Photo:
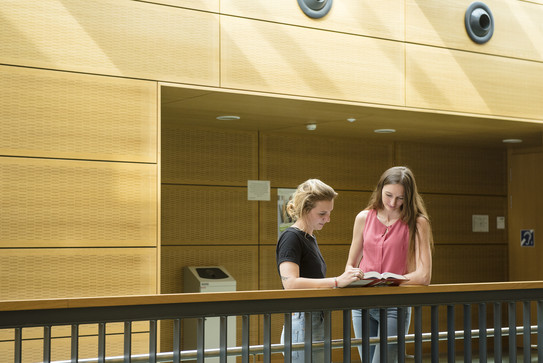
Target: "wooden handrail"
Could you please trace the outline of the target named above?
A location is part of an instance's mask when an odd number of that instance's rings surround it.
[[[300,298],[313,298],[336,297],[390,295],[419,294],[428,294],[462,292],[503,291],[534,289],[543,289],[543,281],[516,281],[510,282],[474,283],[462,284],[440,284],[425,286],[410,285],[395,287],[365,287],[333,289],[266,290],[204,293],[189,293],[146,295],[70,298],[0,301],[0,311],[23,311],[53,309],[86,308],[112,306],[158,305],[163,304],[213,302],[227,302],[261,300],[282,300]]]

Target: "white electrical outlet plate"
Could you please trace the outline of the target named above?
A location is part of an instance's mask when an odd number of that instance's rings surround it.
[[[489,216],[487,215],[472,215],[472,231],[475,232],[489,232]]]

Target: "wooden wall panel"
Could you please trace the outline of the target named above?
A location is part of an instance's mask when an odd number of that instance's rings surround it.
[[[103,77],[16,67],[0,67],[0,91],[3,95],[0,99],[0,124],[3,130],[0,136],[0,153],[4,155],[71,158],[145,162],[157,163],[157,87],[155,83],[118,78]]]
[[[223,266],[236,281],[236,291],[258,290],[259,278],[258,280],[259,258],[258,247],[254,246],[163,246],[161,252],[162,256],[161,263],[161,293],[175,293],[184,292],[184,266]],[[171,351],[172,333],[172,323],[167,321],[161,325],[161,350],[166,351]],[[251,317],[251,344],[257,344],[258,334],[257,317]],[[238,345],[241,344],[242,328],[241,317],[238,317],[236,325]]]
[[[511,280],[543,280],[543,268],[541,262],[543,254],[541,240],[542,242],[543,221],[541,215],[543,208],[543,197],[540,192],[543,175],[543,152],[511,152],[509,157],[510,177],[510,182],[509,227],[509,271]],[[522,229],[535,229],[535,247],[521,247],[521,233]]]
[[[5,247],[44,247],[127,246],[157,246],[157,184],[156,165],[148,164],[120,163],[1,157],[0,161],[2,213],[0,215],[0,246]]]
[[[506,151],[502,149],[486,149],[474,147],[465,147],[442,145],[405,143],[397,143],[396,148],[396,164],[410,166],[416,178],[419,191],[423,193],[436,193],[482,195],[498,195],[505,196],[507,192],[506,183]]]
[[[219,11],[219,0],[148,0],[148,2],[159,4],[163,4],[173,6],[198,10],[217,12]]]
[[[225,16],[221,16],[221,87],[277,93],[399,105],[404,105],[404,45],[401,43],[340,33],[330,32]]]
[[[455,50],[410,44],[406,44],[406,106],[457,112],[462,112],[519,118],[543,119],[543,105],[540,101],[543,97],[543,63],[503,57],[483,55]]]
[[[233,187],[210,187],[171,185],[162,185],[162,221],[161,232],[163,245],[205,245],[228,244],[256,244],[258,239],[258,202],[247,200],[247,188]]]
[[[358,139],[336,138],[279,134],[269,134],[261,135],[260,167],[261,179],[270,180],[272,186],[293,188],[309,178],[318,178],[336,189],[361,190],[373,190],[382,172],[392,165],[393,155],[393,145],[386,143],[371,143]]]
[[[258,257],[258,248],[255,246],[200,246],[196,247],[190,246],[162,246],[162,260],[161,271],[162,269],[161,293],[177,293],[184,292],[184,273],[183,268],[186,266],[223,266],[236,281],[237,291],[241,291],[258,290],[258,268],[259,264]]]
[[[247,180],[258,180],[258,137],[256,132],[237,131],[216,129],[203,129],[182,127],[170,124],[162,128],[162,172],[162,183],[169,183],[241,186],[247,186]]]
[[[369,192],[362,192],[335,190],[339,193],[334,204],[334,209],[331,215],[331,221],[322,230],[317,232],[316,236],[320,244],[324,243],[329,244],[350,244],[352,237],[352,230],[355,218],[358,213],[366,207],[370,194]],[[278,217],[279,213],[277,202],[277,189],[272,188],[271,195],[271,202],[260,202],[260,244],[276,244],[278,237]]]
[[[495,245],[447,245],[437,244],[433,258],[433,267],[432,284],[457,283],[470,283],[485,282],[508,281],[507,256],[507,245],[503,244]]]
[[[484,245],[493,244],[507,244],[507,234],[506,229],[497,229],[497,216],[506,217],[507,213],[507,197],[503,196],[479,196],[430,194],[423,196],[425,202],[431,219],[434,239],[436,244],[476,244]],[[487,215],[489,218],[489,232],[472,232],[472,215]]]
[[[78,1],[46,0],[22,4],[12,1],[2,4],[3,27],[0,36],[3,64],[74,71],[80,72],[214,86],[218,86],[219,78],[218,58],[219,54],[219,20],[217,14],[137,1],[119,1],[114,3],[108,0]]]
[[[71,357],[71,340],[69,334],[62,338],[57,338],[52,340],[51,347],[51,361],[70,361]],[[43,340],[22,340],[22,362],[41,362],[43,359]],[[80,336],[79,341],[79,360],[95,358],[96,360],[98,349],[98,336]],[[106,351],[108,356],[123,356],[124,340],[124,335],[106,335]],[[132,354],[148,354],[149,346],[149,333],[132,333]],[[15,361],[13,354],[14,341],[2,341],[0,344],[0,360],[4,362],[10,362]]]
[[[32,248],[34,249],[2,249],[0,255],[0,294],[3,300],[36,299],[44,299],[95,296],[114,296],[146,294],[157,294],[157,263],[156,248],[91,248],[67,249],[63,248],[45,249]]]
[[[389,39],[404,40],[404,18],[405,2],[396,0],[385,2],[377,2],[369,0],[346,0],[334,3],[330,11],[325,17],[318,19],[313,19],[305,15],[296,1],[284,0],[278,0],[271,2],[263,0],[221,0],[221,14],[225,14],[280,23],[286,23],[305,27],[309,27],[346,33],[370,36]]]
[[[408,42],[470,51],[538,61],[543,61],[543,44],[540,40],[543,36],[543,28],[540,23],[543,16],[543,7],[534,3],[506,0],[491,0],[483,2],[489,7],[495,22],[495,28],[492,38],[486,43],[482,45],[475,43],[469,38],[464,23],[465,12],[473,1],[469,0],[451,2],[444,0],[407,0],[406,5],[406,38]]]

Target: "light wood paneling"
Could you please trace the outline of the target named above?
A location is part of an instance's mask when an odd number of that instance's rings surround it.
[[[236,285],[237,291],[241,291],[258,290],[258,248],[255,246],[200,246],[196,247],[190,246],[163,246],[161,251],[162,259],[161,268],[162,272],[161,291],[163,294],[184,292],[184,273],[183,268],[186,266],[223,266],[236,281]]]
[[[495,56],[484,55],[448,49],[410,44],[406,44],[406,106],[460,112],[501,116],[520,117],[543,120],[543,63]]]
[[[383,2],[377,2],[369,0],[346,0],[334,2],[330,11],[325,17],[318,19],[313,19],[305,15],[296,1],[284,0],[269,1],[261,0],[221,0],[221,14],[226,14],[280,23],[285,23],[307,27],[312,27],[327,30],[398,40],[404,40],[404,18],[405,2],[396,0]]]
[[[163,245],[190,245],[245,244],[256,244],[258,239],[258,202],[247,200],[247,188],[233,187],[218,187],[167,185],[162,185],[162,219],[161,232]]]
[[[3,300],[28,299],[44,299],[93,296],[113,296],[153,294],[157,293],[157,257],[155,248],[97,248],[63,249],[2,249],[0,255],[0,264],[2,271],[0,275],[0,295]]]
[[[445,145],[402,143],[397,143],[396,148],[396,164],[409,166],[414,173],[419,191],[423,193],[437,193],[479,195],[498,195],[505,196],[507,192],[506,183],[506,149],[497,149],[470,147],[458,147]]]
[[[0,136],[0,154],[5,155],[77,158],[86,159],[115,160],[157,163],[157,87],[155,83],[125,79],[94,76],[16,67],[0,67],[0,107],[1,113],[0,124],[3,130]]]
[[[541,21],[543,17],[543,7],[530,2],[503,0],[492,0],[484,1],[492,13],[495,25],[493,36],[488,42],[482,45],[475,43],[469,38],[464,23],[465,12],[472,2],[471,0],[457,1],[453,2],[444,0],[407,0],[406,5],[406,41],[413,43],[424,44],[447,48],[467,50],[471,51],[539,61],[543,61],[543,27]]]
[[[509,271],[511,280],[543,280],[543,268],[541,261],[543,254],[542,250],[541,237],[543,229],[543,222],[541,216],[543,208],[543,197],[540,192],[543,175],[543,152],[520,153],[512,152],[509,157],[510,177],[509,230]],[[521,247],[521,229],[535,229],[535,247]]]
[[[69,334],[62,338],[53,339],[51,343],[51,361],[70,361],[71,357],[71,340]],[[22,340],[22,362],[41,362],[43,359],[43,340]],[[79,336],[79,359],[96,358],[98,350],[98,336]],[[107,356],[123,356],[124,343],[124,335],[106,335],[106,348]],[[148,354],[149,348],[149,333],[132,333],[132,354]],[[10,362],[14,361],[13,351],[14,341],[2,341],[0,344],[0,360],[4,362]]]
[[[482,245],[493,244],[507,244],[507,233],[505,229],[497,229],[497,216],[505,217],[507,214],[507,198],[504,196],[478,196],[456,195],[440,195],[430,194],[428,195],[423,195],[432,223],[432,227],[435,243],[454,244],[478,244]],[[487,215],[489,218],[489,232],[472,232],[472,215]],[[460,246],[457,248],[464,248]]]
[[[258,290],[258,278],[259,260],[258,247],[254,246],[199,246],[195,247],[173,246],[162,246],[161,257],[161,294],[184,292],[184,266],[223,266],[236,281],[236,291]],[[162,324],[161,331],[162,342],[161,349],[171,351],[172,323],[167,321]],[[250,329],[251,333],[251,344],[257,344],[258,334],[257,317],[251,317]],[[238,317],[236,325],[237,335],[237,344],[241,344],[242,328],[241,317]]]
[[[336,189],[361,190],[372,190],[380,175],[387,167],[392,166],[393,154],[393,145],[388,143],[371,143],[358,139],[336,138],[296,135],[274,134],[262,134],[261,140],[260,163],[261,179],[270,180],[272,186],[295,188],[299,184],[310,178],[318,178]]]
[[[0,246],[5,247],[57,247],[112,246],[157,246],[157,177],[156,165],[144,164],[99,162],[3,157],[0,161],[2,213],[0,215]]]
[[[250,132],[221,129],[208,129],[184,127],[169,123],[162,128],[162,183],[168,183],[216,185],[241,186],[247,186],[247,180],[253,180],[258,179],[258,137],[256,132]]]
[[[400,43],[371,38],[264,22],[221,15],[221,87],[277,93],[399,105],[404,105],[404,45]]]
[[[355,217],[358,213],[366,207],[370,194],[369,192],[360,192],[335,190],[339,193],[334,204],[334,209],[331,216],[331,222],[327,224],[322,230],[317,232],[317,238],[320,244],[324,243],[329,244],[350,244],[352,237],[352,230]],[[271,202],[260,202],[260,244],[276,244],[279,235],[278,226],[279,212],[277,202],[277,189],[273,188],[271,192]]]
[[[163,4],[173,6],[198,10],[217,12],[219,11],[219,0],[146,0],[149,2],[159,4]]]
[[[21,3],[10,1],[2,5],[3,30],[0,34],[0,42],[3,46],[1,63],[6,64],[74,71],[90,73],[217,86],[219,78],[218,58],[219,54],[219,20],[217,14],[137,1],[119,1],[114,3],[107,0],[77,1],[43,0],[45,1]]]
[[[433,259],[433,265],[432,284],[459,283],[493,282],[508,281],[507,264],[507,245],[502,244],[498,245],[446,245],[437,243]]]

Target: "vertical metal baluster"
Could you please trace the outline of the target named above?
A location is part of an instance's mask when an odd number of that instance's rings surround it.
[[[448,363],[455,363],[455,305],[448,305],[447,308],[447,349]]]
[[[304,359],[305,363],[311,363],[312,361],[312,316],[313,318],[312,312],[305,312],[304,315],[304,325],[305,329],[304,342]]]
[[[204,358],[205,342],[205,319],[206,318],[202,317],[197,319],[197,362],[200,363],[204,363],[205,357]]]
[[[79,325],[75,324],[74,323],[71,327],[71,362],[73,363],[77,363],[78,361],[78,345]]]
[[[242,362],[245,363],[249,363],[249,359],[250,333],[250,316],[248,315],[243,315],[242,320]]]
[[[486,303],[480,303],[479,306],[479,359],[480,363],[487,363],[487,326],[486,313],[487,315]]]
[[[538,358],[538,362],[543,362],[543,301],[537,301],[537,346]]]
[[[98,363],[105,363],[106,337],[106,324],[102,322],[98,324]]]
[[[131,356],[132,336],[132,322],[130,321],[125,321],[124,324],[124,363],[131,363]]]
[[[531,316],[530,301],[524,301],[523,304],[523,350],[524,362],[529,363],[531,360]]]
[[[432,362],[439,362],[439,341],[438,310],[438,306],[432,304],[431,309],[431,352]]]
[[[495,302],[494,305],[494,317],[493,315],[494,321],[494,359],[495,363],[502,363],[502,340],[501,327],[502,323],[501,316],[501,302]]]
[[[181,337],[181,319],[174,319],[173,322],[173,340],[172,344],[173,348],[173,363],[180,363]]]
[[[264,363],[271,363],[271,314],[264,314],[263,319],[263,359]]]
[[[415,339],[415,363],[422,363],[422,306],[415,306],[414,309]]]
[[[43,341],[43,362],[46,363],[50,363],[51,357],[51,326],[44,326]]]
[[[284,357],[285,363],[291,363],[292,361],[292,317],[291,313],[288,313],[284,314]]]
[[[14,362],[17,363],[21,363],[22,361],[22,328],[15,328],[14,331],[15,338],[14,339]]]
[[[351,362],[351,322],[352,320],[351,315],[351,311],[351,309],[343,310],[343,362]]]
[[[516,354],[516,302],[508,302],[508,309],[509,317],[508,321],[509,325],[509,363],[516,363],[517,359]]]
[[[330,363],[332,358],[332,347],[331,340],[332,342],[331,323],[331,311],[327,309],[324,313],[324,354],[325,363]]]
[[[369,310],[365,309],[361,309],[361,315],[362,319],[361,323],[362,333],[361,331],[362,341],[362,363],[370,363],[370,355],[371,351],[370,340],[370,327]]]
[[[398,330],[397,341],[398,363],[405,363],[405,337],[406,331],[405,332],[406,323],[405,325],[406,313],[406,307],[398,307],[397,310],[397,332]]]
[[[219,359],[220,363],[226,363],[227,361],[228,336],[227,327],[228,329],[228,316],[220,316],[220,332],[219,339],[220,355]]]
[[[149,362],[152,363],[156,363],[157,353],[157,320],[150,320],[149,325],[150,330],[149,333]]]
[[[380,358],[383,363],[388,361],[387,355],[388,357],[388,332],[387,323],[388,325],[387,316],[387,308],[379,308],[379,329],[380,331],[379,342]]]
[[[464,361],[466,363],[470,363],[472,359],[472,355],[471,322],[471,304],[464,304]]]

